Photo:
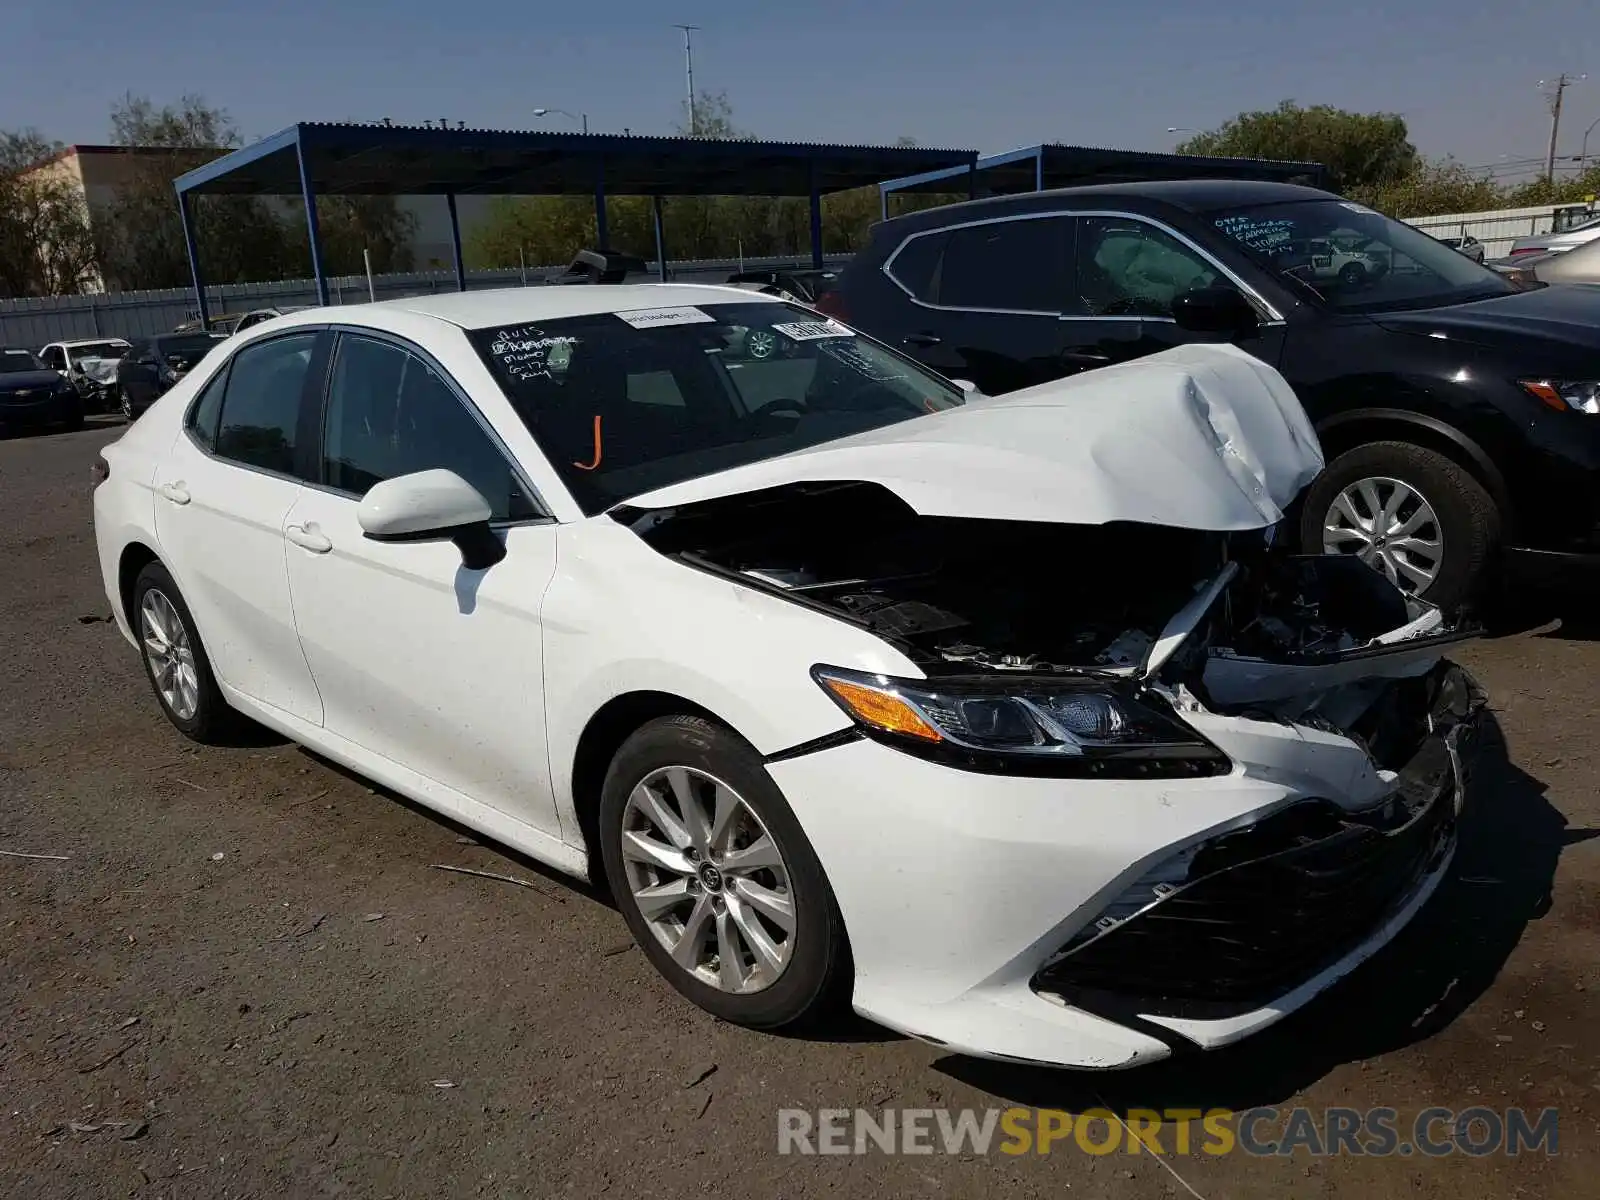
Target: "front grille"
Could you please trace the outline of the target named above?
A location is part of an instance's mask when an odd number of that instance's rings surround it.
[[[1213,1019],[1250,1012],[1281,997],[1362,943],[1413,894],[1421,879],[1440,862],[1455,838],[1456,799],[1483,697],[1458,668],[1448,665],[1428,679],[1436,729],[1400,772],[1396,792],[1381,808],[1352,815],[1327,800],[1305,800],[1242,830],[1220,836],[1175,858],[1167,871],[1158,866],[1071,941],[1033,978],[1034,988],[1116,1020],[1143,1014]]]
[[[1442,794],[1400,828],[1386,830],[1347,819],[1330,803],[1309,800],[1245,830],[1238,842],[1223,838],[1196,854],[1190,873],[1198,878],[1126,920],[1078,944],[1035,977],[1035,987],[1092,1010],[1130,1007],[1144,1014],[1216,1018],[1251,1011],[1285,994],[1366,939],[1439,859],[1454,833],[1453,799]]]

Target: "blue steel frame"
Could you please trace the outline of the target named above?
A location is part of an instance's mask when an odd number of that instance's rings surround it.
[[[245,167],[293,150],[299,193],[306,215],[312,267],[320,305],[329,304],[329,291],[323,263],[314,179],[308,163],[311,146],[342,140],[341,144],[368,142],[362,149],[432,149],[459,131],[382,126],[327,126],[297,124],[250,146],[221,157],[181,176],[175,183],[188,256],[201,320],[208,320],[192,194]],[[609,237],[607,205],[607,153],[652,152],[668,157],[685,153],[682,139],[620,137],[603,134],[561,134],[471,130],[460,133],[481,149],[514,150],[525,147],[566,149],[595,157],[594,204],[599,247],[606,248]],[[961,164],[947,169],[948,174],[969,173],[969,192],[976,194],[976,152],[906,148],[818,146],[803,144],[714,142],[714,154],[723,158],[758,160],[765,158],[789,162],[809,160],[810,239],[813,265],[822,266],[822,187],[818,163],[829,155],[847,151],[878,155],[956,160]],[[445,192],[451,227],[452,261],[457,289],[466,290],[466,280],[455,194]],[[659,276],[666,279],[666,242],[659,194],[652,197]],[[418,188],[419,192],[440,194],[435,188]]]

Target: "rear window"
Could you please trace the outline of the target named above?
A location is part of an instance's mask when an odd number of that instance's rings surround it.
[[[591,515],[648,490],[953,407],[965,399],[960,390],[915,363],[843,325],[793,304],[756,302],[692,306],[677,305],[476,330],[468,337],[580,506]]]
[[[43,365],[31,351],[20,349],[0,349],[0,373],[26,373],[45,369]]]

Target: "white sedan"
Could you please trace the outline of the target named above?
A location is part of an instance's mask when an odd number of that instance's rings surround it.
[[[1467,632],[1349,557],[1299,558],[1273,548],[1271,530],[1323,461],[1307,419],[1278,373],[1231,347],[1190,347],[995,399],[978,398],[853,330],[785,301],[718,286],[624,285],[475,292],[293,314],[229,340],[105,451],[93,503],[105,590],[170,722],[196,741],[220,739],[246,717],[564,872],[608,881],[635,939],[673,987],[723,1019],[774,1028],[842,1003],[910,1035],[977,1055],[1074,1066],[1122,1067],[1238,1040],[1289,1013],[1377,950],[1427,901],[1451,858],[1480,693],[1442,654]],[[728,352],[735,329],[780,335],[794,352],[760,361]]]

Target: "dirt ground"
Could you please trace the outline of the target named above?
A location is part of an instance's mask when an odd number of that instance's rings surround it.
[[[1240,1048],[1132,1073],[1082,1075],[973,1061],[851,1021],[824,1040],[758,1034],[725,1025],[690,1007],[650,970],[607,901],[279,742],[223,750],[191,747],[161,718],[132,651],[114,631],[96,568],[88,495],[91,456],[116,430],[0,440],[0,625],[7,677],[0,689],[0,850],[68,856],[65,861],[0,858],[0,1195],[17,1198],[323,1196],[1098,1196],[1511,1198],[1593,1196],[1600,1162],[1600,773],[1600,645],[1574,626],[1483,640],[1461,654],[1489,689],[1503,738],[1490,737],[1452,878],[1392,947],[1312,1006]],[[1068,1145],[1042,1155],[795,1157],[777,1154],[778,1108],[990,1107],[1242,1108],[1559,1106],[1559,1155],[1412,1157],[1089,1156]],[[537,883],[532,889],[431,869],[439,862],[513,874]]]

